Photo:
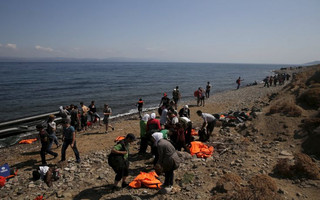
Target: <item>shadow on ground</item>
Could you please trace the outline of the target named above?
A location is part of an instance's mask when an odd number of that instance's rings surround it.
[[[100,199],[106,195],[114,193],[115,193],[116,195],[117,191],[112,190],[113,185],[112,184],[108,184],[103,186],[86,189],[82,191],[72,199],[77,200],[85,199],[90,200],[96,200]],[[109,198],[107,199],[118,200],[131,200],[136,198],[134,197],[138,197],[141,199],[149,199],[157,195],[157,193],[153,194],[139,195],[122,195],[118,197],[113,198]]]

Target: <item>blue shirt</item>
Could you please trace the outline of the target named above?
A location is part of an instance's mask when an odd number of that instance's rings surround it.
[[[66,128],[63,128],[63,134],[65,138],[65,139],[70,140],[74,139],[73,138],[73,134],[75,131],[74,127],[72,126],[70,126]]]

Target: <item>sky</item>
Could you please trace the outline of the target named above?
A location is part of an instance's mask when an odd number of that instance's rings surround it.
[[[299,64],[320,60],[320,0],[203,0],[199,1],[191,0],[163,0],[159,1],[145,0],[53,0],[0,0],[0,57],[43,58],[54,58],[58,57],[73,58],[94,58],[101,59],[119,57],[157,61],[188,62],[241,63]]]

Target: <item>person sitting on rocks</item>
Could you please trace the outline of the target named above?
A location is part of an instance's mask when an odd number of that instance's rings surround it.
[[[126,187],[129,185],[126,183],[126,179],[128,175],[129,167],[129,163],[128,159],[129,155],[129,145],[136,139],[134,135],[130,133],[126,135],[125,139],[121,140],[115,145],[111,151],[111,152],[108,157],[108,162],[116,174],[114,184],[112,189],[118,189],[118,184],[122,178],[122,188]]]

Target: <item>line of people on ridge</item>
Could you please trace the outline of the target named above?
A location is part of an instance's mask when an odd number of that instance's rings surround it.
[[[264,86],[264,87],[268,87],[273,85],[276,86],[277,86],[277,83],[279,83],[279,85],[283,85],[285,81],[289,81],[289,80],[291,76],[289,74],[283,73],[282,74],[278,74],[273,76],[267,76],[264,80],[263,78]]]

